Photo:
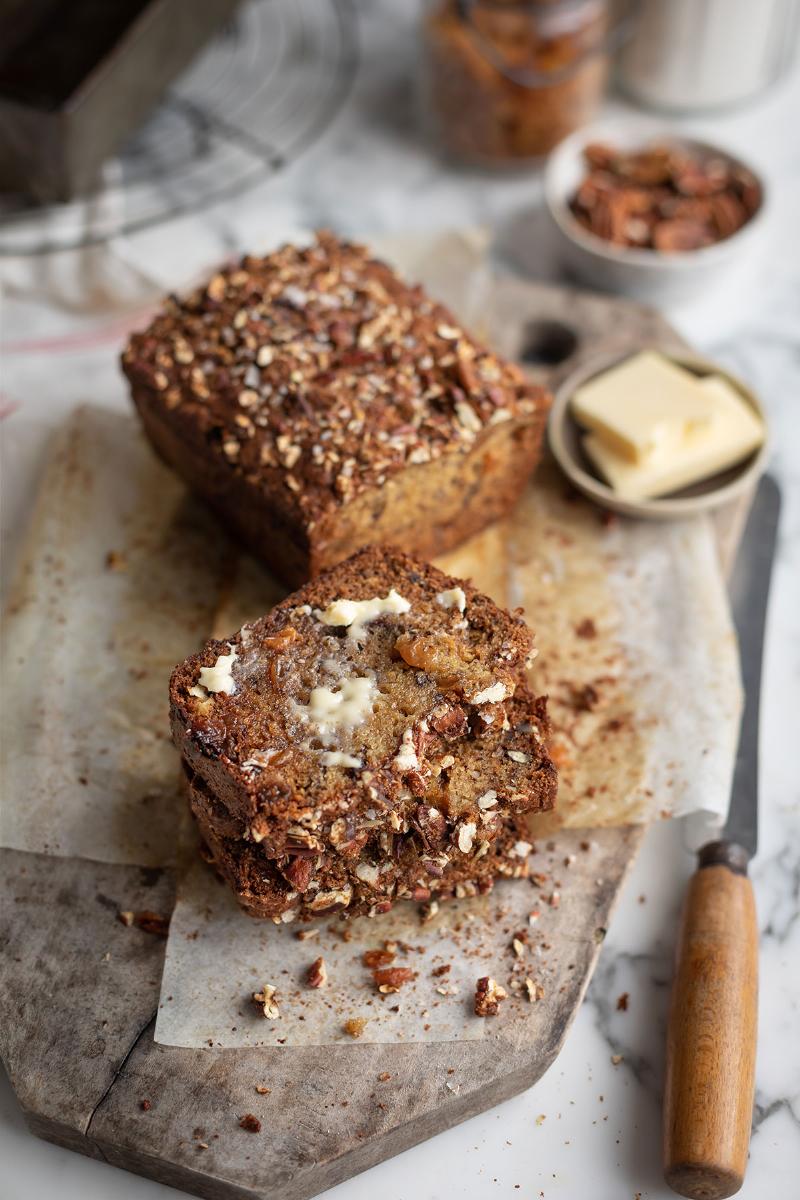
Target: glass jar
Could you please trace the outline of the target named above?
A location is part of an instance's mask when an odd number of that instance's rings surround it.
[[[549,152],[562,138],[593,117],[606,88],[612,50],[624,33],[626,22],[611,16],[609,0],[428,0],[423,20],[423,96],[428,115],[445,147],[462,159],[486,165],[507,166],[537,159]]]

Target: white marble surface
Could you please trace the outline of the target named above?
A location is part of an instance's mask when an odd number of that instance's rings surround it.
[[[410,92],[415,46],[411,4],[362,3],[361,24],[366,53],[351,99],[323,138],[284,174],[218,208],[119,242],[114,249],[54,256],[49,261],[0,263],[5,282],[3,391],[0,404],[4,474],[3,533],[4,565],[9,564],[37,477],[46,433],[63,412],[83,400],[123,406],[126,397],[114,361],[123,337],[163,286],[179,286],[214,258],[257,246],[285,229],[326,224],[349,233],[490,224],[502,256],[530,274],[551,278],[556,273],[537,215],[540,186],[535,176],[498,179],[449,169],[419,140]],[[731,145],[763,169],[771,186],[771,249],[762,277],[735,295],[705,297],[671,316],[689,340],[749,380],[764,398],[773,434],[772,468],[784,487],[784,516],[770,622],[763,690],[761,847],[753,869],[762,938],[760,1020],[755,1123],[749,1171],[742,1197],[784,1200],[797,1195],[800,1175],[800,832],[798,729],[800,658],[800,311],[800,79],[796,76],[744,111],[679,125]],[[679,822],[651,830],[611,927],[590,992],[557,1062],[533,1090],[329,1192],[329,1200],[410,1200],[519,1196],[557,1200],[668,1197],[660,1175],[660,1115],[665,1011],[678,909],[692,864]],[[175,1192],[33,1139],[26,1131],[6,1079],[0,1087],[0,1193],[8,1200],[58,1195],[60,1200],[164,1200]],[[616,1012],[616,997],[629,992],[628,1012]]]

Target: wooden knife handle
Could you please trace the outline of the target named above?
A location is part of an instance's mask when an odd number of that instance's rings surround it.
[[[757,1018],[758,934],[753,889],[747,874],[747,857],[740,847],[721,841],[702,848],[699,868],[691,879],[683,913],[668,1028],[663,1133],[665,1179],[678,1194],[702,1200],[719,1200],[737,1193],[743,1182],[749,1147],[753,1105]]]

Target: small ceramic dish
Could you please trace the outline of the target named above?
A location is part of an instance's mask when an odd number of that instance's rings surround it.
[[[548,437],[551,450],[563,472],[577,489],[604,509],[632,517],[659,520],[682,519],[712,510],[732,500],[755,484],[765,469],[768,451],[767,436],[760,447],[740,464],[664,497],[647,500],[632,500],[621,497],[599,476],[582,449],[582,440],[585,432],[572,415],[571,401],[576,389],[590,379],[629,358],[633,350],[594,358],[568,377],[556,392],[548,423]],[[726,380],[750,406],[768,431],[764,410],[756,395],[740,380],[712,362],[689,352],[654,348],[672,361],[700,376],[715,374]]]
[[[764,245],[767,199],[763,178],[751,166],[723,148],[674,134],[669,128],[645,118],[615,118],[583,128],[561,142],[548,159],[543,183],[546,206],[560,259],[570,274],[591,288],[621,293],[655,305],[689,299],[748,272]],[[587,170],[583,155],[584,148],[591,143],[605,143],[624,151],[639,150],[654,142],[669,143],[705,156],[719,157],[751,172],[760,186],[761,200],[758,209],[737,232],[725,239],[700,249],[671,253],[615,245],[587,231],[573,216],[569,204]]]

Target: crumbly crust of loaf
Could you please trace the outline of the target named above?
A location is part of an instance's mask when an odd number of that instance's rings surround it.
[[[328,854],[319,889],[298,891],[295,882],[282,873],[278,864],[261,853],[259,846],[235,836],[224,836],[210,815],[215,804],[204,784],[189,785],[190,806],[200,834],[203,855],[234,893],[241,908],[252,917],[272,919],[275,923],[305,922],[339,913],[351,917],[379,915],[390,910],[397,900],[422,904],[489,893],[498,878],[517,879],[529,876],[528,854],[531,847],[527,824],[523,818],[508,818],[480,861],[453,857],[435,877],[429,873],[430,861],[424,847],[409,839],[393,869],[395,879],[389,884],[379,875],[377,885],[358,878],[346,862]]]
[[[505,612],[471,586],[390,548],[371,547],[311,583],[226,642],[214,641],[174,670],[170,688],[173,734],[197,793],[194,808],[210,845],[215,837],[256,844],[259,859],[272,860],[280,873],[327,892],[347,880],[352,890],[360,873],[380,880],[379,896],[390,899],[408,888],[408,873],[395,868],[407,844],[429,859],[428,873],[435,878],[455,859],[477,864],[512,816],[553,806],[557,775],[547,752],[548,726],[545,701],[529,694],[523,678],[533,639],[521,617]],[[336,707],[358,685],[366,699],[353,724],[337,725],[312,716],[314,695]],[[349,625],[330,624],[352,601],[355,612],[375,598],[395,609]],[[314,874],[296,867],[295,859],[314,860]]]
[[[121,359],[148,434],[160,454],[223,515],[231,528],[284,577],[294,582],[317,572],[371,540],[388,540],[393,525],[402,545],[428,554],[440,551],[508,510],[537,459],[549,398],[514,365],[498,358],[464,332],[451,313],[369,254],[366,248],[322,233],[310,247],[286,246],[263,258],[248,257],[214,275],[205,286],[182,299],[170,298],[146,331],[133,335]],[[452,455],[456,464],[475,460],[474,480],[443,469]],[[272,524],[270,539],[264,534],[264,513]],[[414,472],[402,487],[397,482],[408,471]],[[388,507],[387,529],[379,520]],[[421,469],[439,463],[441,470]]]

